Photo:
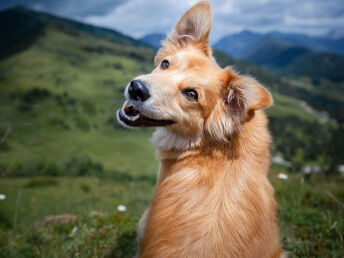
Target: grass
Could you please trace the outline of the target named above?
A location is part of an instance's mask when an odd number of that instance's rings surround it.
[[[0,184],[1,193],[6,195],[6,200],[0,201],[0,222],[3,229],[0,235],[0,256],[11,257],[130,257],[135,253],[136,245],[136,225],[140,216],[148,205],[154,190],[154,181],[137,177],[130,180],[108,180],[88,177],[54,178],[41,178],[11,178],[1,179]],[[283,247],[290,252],[290,257],[340,257],[344,251],[344,225],[343,220],[344,212],[344,199],[343,178],[335,177],[325,177],[321,175],[307,176],[300,174],[290,174],[287,180],[278,179],[275,172],[270,179],[276,190],[276,195],[279,205],[279,220],[281,231]],[[117,205],[124,205],[128,208],[126,212],[117,211]]]
[[[341,257],[344,251],[344,225],[343,221],[344,211],[344,191],[341,185],[343,182],[343,178],[327,178],[323,175],[309,176],[300,174],[290,176],[287,181],[283,181],[273,178],[272,182],[276,190],[276,195],[279,205],[279,216],[283,247],[290,252],[290,257]]]

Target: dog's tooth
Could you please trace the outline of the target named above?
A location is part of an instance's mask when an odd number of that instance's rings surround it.
[[[139,117],[139,115],[137,115],[131,118],[132,121],[136,121]]]
[[[130,116],[126,116],[129,120],[134,121],[136,121],[139,117],[139,115],[137,115],[133,117]]]
[[[130,101],[126,100],[123,105],[123,109],[127,107],[128,106],[128,102]]]

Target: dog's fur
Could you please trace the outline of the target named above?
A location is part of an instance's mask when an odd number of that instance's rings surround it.
[[[167,119],[175,121],[173,125],[157,128],[153,135],[152,141],[158,150],[157,157],[161,164],[155,193],[149,207],[140,220],[138,236],[139,246],[138,257],[280,257],[283,253],[279,241],[279,232],[276,220],[277,205],[274,196],[274,191],[267,177],[270,163],[269,148],[272,140],[267,128],[267,119],[262,109],[272,106],[272,98],[268,91],[252,79],[237,74],[229,67],[223,69],[219,67],[213,58],[208,38],[211,25],[211,11],[208,2],[199,2],[184,14],[177,24],[175,29],[164,42],[155,59],[156,67],[152,73],[136,77],[149,85],[150,99],[143,103],[134,103],[135,107],[146,116],[156,119]],[[181,93],[185,88],[198,90],[198,101],[190,101]],[[170,61],[170,67],[164,71],[160,67],[160,63],[165,59]]]

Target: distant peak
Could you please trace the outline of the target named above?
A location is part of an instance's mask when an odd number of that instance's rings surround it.
[[[247,29],[244,30],[239,33],[246,34],[255,34],[255,33]]]
[[[331,38],[334,39],[340,39],[344,38],[344,27],[340,27],[342,28],[339,28],[329,31],[326,36]]]
[[[29,9],[23,5],[16,5],[12,7],[7,10],[22,11],[28,11]]]

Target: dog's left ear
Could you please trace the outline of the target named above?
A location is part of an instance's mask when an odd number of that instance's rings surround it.
[[[253,79],[237,75],[229,68],[224,69],[224,74],[222,94],[222,98],[218,100],[218,102],[208,119],[206,123],[206,129],[210,135],[219,140],[227,140],[230,135],[239,130],[243,124],[254,116],[256,110],[267,108],[273,104],[273,100],[270,93],[266,89]]]
[[[209,42],[209,36],[211,25],[211,21],[212,17],[211,12],[211,8],[209,2],[201,1],[196,4],[189,9],[180,19],[177,23],[175,28],[173,32],[169,35],[168,40],[173,41],[183,42],[196,41],[203,44],[204,46],[208,46]]]
[[[273,100],[268,90],[267,90],[256,81],[250,78],[239,76],[237,76],[234,80],[229,82],[225,91],[227,96],[225,98],[227,107],[231,113],[240,113],[243,117],[247,114],[251,113],[256,110],[267,108],[273,104]]]

